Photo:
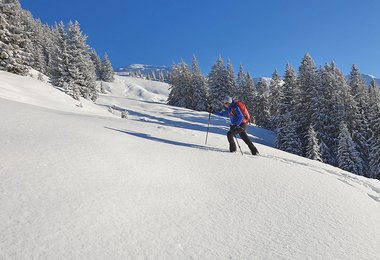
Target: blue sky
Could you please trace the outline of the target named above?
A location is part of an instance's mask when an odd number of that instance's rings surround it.
[[[318,66],[334,60],[342,71],[348,74],[353,63],[357,64],[362,72],[380,77],[380,1],[374,0],[302,0],[239,0],[111,0],[107,1],[89,0],[20,0],[23,8],[31,11],[34,16],[49,24],[62,20],[66,23],[70,20],[78,20],[84,33],[88,36],[88,42],[99,54],[108,53],[115,68],[134,63],[171,66],[172,62],[178,62],[182,59],[190,64],[192,56],[196,56],[203,72],[207,75],[220,53],[225,61],[230,58],[236,72],[240,64],[255,77],[271,75],[276,67],[282,75],[287,62],[297,69],[304,54],[309,51]]]

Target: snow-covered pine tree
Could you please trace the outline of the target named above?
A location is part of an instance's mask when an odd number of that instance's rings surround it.
[[[301,153],[301,147],[299,138],[296,129],[297,125],[295,121],[291,118],[291,116],[289,112],[288,111],[283,117],[288,119],[288,123],[282,127],[281,128],[277,136],[276,141],[276,147],[282,150],[293,154],[300,155]]]
[[[335,105],[336,109],[340,114],[336,115],[340,118],[345,122],[350,132],[352,132],[353,127],[355,124],[353,120],[355,120],[355,116],[357,113],[357,106],[356,102],[353,97],[350,90],[350,86],[349,86],[345,76],[338,68],[334,62],[332,62],[331,67],[334,75],[335,83],[337,91],[335,99]]]
[[[36,70],[42,73],[47,74],[47,63],[46,46],[46,42],[44,30],[43,26],[40,20],[35,20],[30,12],[26,10],[22,10],[21,15],[20,13],[22,27],[23,27],[24,34],[28,37],[30,44],[26,45],[27,52],[31,53],[30,65]]]
[[[297,81],[294,69],[291,65],[287,64],[285,72],[284,84],[282,88],[284,90],[280,94],[278,110],[279,108],[279,115],[277,129],[276,147],[280,149],[294,154],[301,155],[302,153],[300,141],[296,130],[297,124],[294,119],[294,113],[296,104],[294,98],[298,92]]]
[[[332,138],[331,132],[335,132],[339,134],[339,124],[337,127],[336,132],[333,127],[334,123],[331,114],[334,113],[333,108],[334,104],[332,100],[333,92],[335,87],[333,83],[334,82],[333,77],[332,71],[330,65],[326,64],[325,67],[321,67],[318,72],[320,80],[316,90],[316,94],[313,98],[314,105],[314,109],[313,113],[314,123],[313,127],[317,137],[320,142],[320,149],[322,161],[335,165],[336,159],[333,155],[333,151],[336,147],[335,142],[337,138]]]
[[[227,67],[225,75],[225,80],[226,90],[228,91],[228,95],[234,98],[235,100],[238,96],[236,82],[234,70],[230,60],[228,60]]]
[[[168,97],[168,104],[171,105],[180,107],[191,108],[193,100],[193,94],[191,85],[192,81],[191,73],[188,65],[183,61],[178,64],[173,65],[170,76],[170,80],[171,90]]]
[[[363,172],[361,159],[355,143],[352,139],[351,135],[345,123],[342,122],[340,126],[339,142],[338,149],[338,166],[343,169],[349,171],[353,173],[359,174]]]
[[[380,91],[375,80],[373,78],[368,88],[368,106],[369,108],[367,112],[368,120],[370,122],[371,122],[376,118],[380,111]]]
[[[266,83],[263,78],[261,78],[258,83],[256,87],[257,89],[257,95],[255,99],[255,106],[253,110],[254,112],[256,123],[259,126],[265,128],[269,128],[270,126],[270,119],[271,117],[270,112],[270,108],[268,98],[268,93],[267,91],[268,87]]]
[[[334,62],[330,64],[326,64],[324,68],[320,70],[319,74],[320,76],[320,85],[317,89],[316,95],[313,100],[315,105],[313,114],[315,129],[320,142],[326,147],[321,148],[321,153],[323,161],[332,165],[337,165],[338,147],[338,138],[340,131],[340,122],[349,122],[348,116],[353,112],[354,104],[347,83],[343,74],[336,66]]]
[[[247,109],[251,116],[252,121],[255,122],[255,116],[254,112],[255,104],[255,99],[257,95],[257,94],[254,82],[250,74],[251,73],[247,73],[245,77],[245,83],[242,87],[241,98],[240,100],[245,103]]]
[[[370,142],[369,165],[370,169],[369,173],[369,177],[376,178],[380,179],[380,92],[376,84],[375,80],[372,80],[369,89],[369,102],[368,119],[370,123],[371,121],[370,127],[370,131],[371,133]]]
[[[306,149],[306,157],[313,160],[322,161],[320,149],[320,144],[319,146],[317,135],[312,125],[310,125],[308,132],[308,143]]]
[[[192,82],[191,86],[193,90],[193,98],[192,109],[199,111],[206,111],[208,107],[208,103],[207,94],[208,96],[207,85],[206,80],[202,74],[201,70],[200,70],[198,62],[195,56],[193,56],[192,63],[192,68],[191,72]]]
[[[106,52],[102,61],[101,68],[102,80],[108,82],[113,82],[114,80],[114,73],[112,65],[110,61],[107,53]]]
[[[370,177],[376,178],[380,180],[380,128],[380,112],[377,117],[372,122],[372,129],[373,127],[372,137],[370,141],[371,145],[371,150],[369,159],[370,163],[369,165],[370,167]]]
[[[350,73],[350,78],[349,85],[351,88],[351,92],[353,97],[357,104],[358,108],[359,118],[358,118],[360,126],[360,127],[364,128],[367,126],[365,110],[366,106],[368,103],[368,94],[366,86],[364,81],[361,76],[358,66],[354,64]]]
[[[316,90],[318,83],[318,76],[316,67],[314,62],[310,55],[311,54],[306,53],[304,57],[299,68],[299,72],[297,80],[300,92],[298,96],[294,97],[297,99],[297,106],[295,114],[298,125],[297,130],[300,138],[303,151],[303,155],[305,153],[307,142],[307,135],[309,126],[313,123],[313,113],[314,109],[313,104],[313,98],[316,94]]]
[[[278,116],[277,127],[276,132],[278,133],[281,129],[283,127],[289,122],[294,120],[296,106],[296,102],[295,98],[298,94],[298,89],[296,76],[293,67],[287,63],[285,71],[284,83],[282,87],[282,91],[280,93],[278,101],[277,99],[278,105]],[[293,118],[290,119],[288,117],[289,115]]]
[[[321,160],[326,163],[328,163],[332,165],[336,165],[336,161],[332,161],[334,162],[334,164],[327,161],[325,161],[325,158],[329,159],[330,158],[335,158],[331,153],[331,149],[325,144],[323,140],[321,140],[320,143],[320,148]]]
[[[29,66],[31,57],[31,54],[27,52],[27,47],[30,42],[23,30],[21,19],[21,7],[18,0],[2,0],[0,3],[0,70],[4,70],[15,74],[26,75],[29,70]]]
[[[327,107],[326,108],[327,103],[325,97],[325,95],[322,83],[322,75],[324,72],[324,70],[321,66],[318,71],[318,83],[315,89],[315,94],[312,98],[312,101],[314,104],[312,112],[313,124],[313,130],[316,134],[318,139],[319,140],[323,134],[323,123],[325,119],[325,116],[329,116],[324,113]]]
[[[191,71],[188,65],[183,60],[179,63],[180,75],[180,87],[182,90],[182,94],[179,100],[179,106],[185,108],[192,109],[192,105],[194,101],[194,94],[192,86],[192,80]]]
[[[72,22],[70,20],[68,27],[68,39],[69,46],[68,50],[70,62],[69,67],[69,71],[75,83],[79,88],[81,94],[84,98],[93,100],[94,102],[97,98],[97,94],[96,77],[95,67],[91,59],[90,55],[88,51],[89,47],[86,42],[87,36],[83,35],[81,31],[80,26],[78,21]]]
[[[269,112],[271,116],[269,129],[274,130],[277,128],[279,115],[279,106],[278,106],[280,98],[280,93],[282,90],[283,81],[278,73],[277,68],[272,75],[272,80],[269,87],[269,94],[268,98],[269,106]]]
[[[62,20],[59,24],[55,23],[51,30],[51,43],[47,47],[48,58],[47,67],[47,74],[50,79],[50,83],[54,86],[58,87],[59,83],[59,79],[61,75],[58,65],[62,63],[60,62],[63,58],[63,51],[67,52],[67,36]],[[64,37],[61,38],[60,27],[63,27]]]
[[[223,105],[222,104],[222,100],[226,97],[224,96],[230,95],[230,92],[225,82],[225,78],[226,70],[224,66],[223,60],[221,56],[220,55],[217,61],[212,67],[211,71],[208,77],[209,101],[214,110],[217,111],[224,109]]]
[[[43,25],[43,33],[45,41],[44,40],[44,45],[46,61],[46,74],[50,79],[55,70],[54,66],[53,66],[55,62],[54,60],[58,60],[56,56],[60,53],[56,53],[57,48],[58,30],[58,26],[56,22],[53,27],[46,24]]]
[[[96,77],[97,80],[101,80],[102,68],[101,63],[101,59],[100,57],[97,53],[95,49],[92,49],[91,53],[90,54],[91,59],[95,67]]]
[[[55,86],[62,89],[69,95],[75,99],[79,100],[80,95],[80,91],[79,86],[75,83],[75,79],[71,73],[69,69],[71,65],[70,60],[68,36],[65,26],[62,21],[58,24],[55,24],[52,32],[54,36],[53,37],[54,44],[50,50],[50,56],[51,58],[48,65],[50,81]]]
[[[380,98],[380,90],[378,85],[377,84],[375,79],[372,79],[370,85],[368,86],[369,90],[369,97],[371,100],[371,97],[375,98],[375,100]]]
[[[350,74],[350,80],[349,84],[351,88],[351,93],[356,106],[354,111],[350,115],[354,115],[353,122],[351,126],[352,137],[357,146],[359,152],[364,164],[363,171],[365,172],[369,172],[369,160],[368,162],[369,154],[369,142],[370,136],[368,115],[367,115],[369,100],[367,88],[357,66],[353,64]],[[364,176],[365,174],[359,174]]]
[[[179,75],[180,73],[178,64],[173,64],[169,74],[169,82],[170,86],[169,90],[170,90],[168,97],[167,102],[169,105],[177,106],[177,105],[179,102],[179,98],[181,93],[181,89],[178,86],[179,78],[180,76]]]
[[[328,63],[324,67],[320,67],[318,71],[318,76],[319,80],[315,90],[315,94],[312,98],[313,104],[314,104],[312,113],[313,123],[313,127],[319,142],[322,160],[327,163],[334,165],[336,165],[337,144],[339,132],[339,123],[336,122],[336,117],[340,121],[344,120],[344,116],[342,112],[343,104],[337,100],[338,95],[333,93],[338,93],[340,87],[344,87],[344,82],[340,81],[345,78],[339,71],[335,69],[335,63],[331,63],[331,67]]]
[[[244,70],[242,65],[240,65],[236,83],[236,95],[237,99],[242,100],[243,100],[245,85],[246,87],[247,76]]]
[[[55,42],[55,36],[53,32],[53,27],[50,26],[46,24],[43,24],[42,26],[42,30],[43,36],[42,36],[44,40],[42,41],[44,53],[45,61],[46,65],[45,72],[46,75],[50,75],[49,74],[51,70],[49,66],[51,64],[52,56],[54,51],[55,45],[54,40]]]

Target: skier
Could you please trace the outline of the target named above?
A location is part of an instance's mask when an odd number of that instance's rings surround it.
[[[245,106],[242,102],[235,100],[233,101],[231,97],[227,96],[223,101],[225,107],[225,111],[217,113],[217,115],[224,116],[230,116],[230,123],[231,121],[230,129],[227,133],[227,137],[229,142],[229,148],[230,152],[236,152],[236,145],[234,139],[234,137],[237,133],[248,146],[250,150],[253,155],[257,155],[259,153],[257,149],[253,144],[249,138],[246,131],[247,123],[249,123],[250,117],[248,112]]]

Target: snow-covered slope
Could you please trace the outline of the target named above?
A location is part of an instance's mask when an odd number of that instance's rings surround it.
[[[66,112],[93,114],[96,115],[109,116],[106,110],[97,106],[91,102],[84,99],[77,101],[73,99],[64,93],[54,88],[49,83],[45,83],[33,78],[20,76],[1,71],[0,72],[0,98],[7,99],[28,104],[36,105],[41,107],[59,110]]]
[[[135,74],[135,75],[139,75],[139,74],[146,77],[154,75],[157,77],[161,74],[163,75],[166,80],[168,76],[171,69],[171,67],[163,66],[158,66],[142,64],[131,64],[127,66],[119,68],[115,68],[115,71],[118,75],[123,76],[129,76]]]
[[[143,79],[130,77],[119,76],[115,75],[115,82],[112,83],[102,82],[106,90],[112,93],[111,95],[115,97],[123,97],[145,101],[158,102],[165,102],[169,94],[169,84],[155,81],[151,81]]]
[[[375,80],[378,87],[380,87],[380,79],[375,77],[375,76],[370,75],[366,74],[361,74],[362,77],[366,84],[369,85],[373,79]]]
[[[209,114],[168,106],[161,102],[166,87],[153,86],[153,82],[133,82],[128,77],[108,86],[111,92],[100,97],[97,106],[85,103],[80,107],[57,90],[48,85],[31,79],[0,72],[0,259],[378,259],[380,244],[380,181],[366,179],[324,164],[282,152],[272,148],[273,134],[250,126],[249,131],[262,155],[258,157],[249,156],[247,147],[240,141],[245,154],[227,152],[227,122],[222,118],[212,115],[208,145],[204,144]],[[119,109],[128,109],[129,119],[118,118]],[[107,112],[106,106],[115,106],[114,114]],[[149,95],[140,95],[134,90],[148,91]]]
[[[375,77],[375,76],[367,74],[361,74],[361,76],[364,81],[366,85],[370,85],[370,84],[372,81],[374,79],[378,87],[380,88],[380,79]],[[350,79],[350,75],[347,75],[346,78],[348,81],[349,83]]]

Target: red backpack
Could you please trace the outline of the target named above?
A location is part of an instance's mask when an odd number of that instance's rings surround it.
[[[247,109],[245,104],[241,101],[236,100],[235,103],[238,106],[242,113],[244,117],[243,122],[243,123],[248,124],[246,123],[252,124],[252,120],[250,115]]]

